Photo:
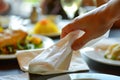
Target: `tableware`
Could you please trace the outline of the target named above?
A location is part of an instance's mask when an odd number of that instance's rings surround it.
[[[61,32],[63,27],[71,22],[71,20],[63,20],[61,19],[57,21],[56,24],[59,30],[59,32],[57,33],[45,34],[41,34],[44,36],[51,37],[55,37],[60,36]],[[24,26],[27,28],[27,32],[30,33],[31,33],[33,29],[35,24],[32,24],[30,23]],[[38,33],[37,35],[39,35]]]
[[[54,44],[54,41],[50,38],[45,36],[33,34],[33,36],[35,36],[42,39],[43,43],[43,47],[40,49],[44,48],[47,48]],[[15,54],[5,55],[0,54],[0,59],[11,59],[16,58]]]
[[[118,76],[108,74],[96,73],[74,73],[72,74],[68,74],[55,77],[54,77],[47,79],[48,80],[120,80],[120,77]],[[29,80],[29,77],[28,73],[25,73],[21,74],[15,75],[1,76],[0,79],[3,80],[17,80],[15,79],[20,80],[22,80],[20,79],[25,80]],[[46,77],[42,77],[38,78],[39,77],[35,78],[35,77],[31,79],[33,80],[37,80],[41,79],[46,80],[46,79],[44,78]]]
[[[75,13],[79,8],[80,4],[81,4],[82,0],[61,0],[61,5],[64,10],[69,18],[72,19],[73,18]]]
[[[32,24],[29,19],[23,19],[17,16],[11,16],[10,18],[9,29],[15,30],[20,29],[25,31],[29,33],[32,33],[33,35],[33,29],[35,25],[36,24]],[[57,15],[42,15],[40,19],[40,20],[43,19],[50,19],[51,21],[55,21],[56,26],[57,25],[59,32],[55,33],[51,33],[47,34],[48,33],[44,34],[38,34],[36,35],[41,35],[49,37],[56,37],[60,36],[62,28],[69,23],[70,23],[70,20],[63,20],[62,21],[61,16]]]
[[[112,75],[108,74],[96,73],[73,73],[75,74],[64,75],[56,77],[55,77],[47,80],[119,80],[120,78],[119,76]]]
[[[49,37],[53,37],[60,36],[61,32],[61,30],[58,26],[59,32],[60,33],[56,33],[46,34],[38,34],[36,35],[41,35]],[[36,34],[31,32],[34,32],[32,31],[34,26],[34,24],[29,24],[25,27],[29,30],[26,31],[29,33]]]
[[[106,59],[104,56],[105,55],[105,50],[96,50],[96,47],[99,46],[98,48],[103,46],[104,47],[104,45],[108,45],[108,46],[116,43],[120,43],[120,38],[106,38],[106,39],[104,39],[99,42],[93,46],[91,47],[86,47],[80,50],[83,57],[84,56],[92,60],[96,61],[96,62],[103,63],[103,64],[107,64],[107,65],[120,66],[120,61],[119,60],[111,60],[111,59]],[[101,46],[102,45],[102,46]],[[106,47],[107,47],[107,46]]]
[[[51,34],[53,33],[49,34],[42,34],[43,36],[54,37],[60,36],[61,33],[59,32],[60,33],[55,33]]]

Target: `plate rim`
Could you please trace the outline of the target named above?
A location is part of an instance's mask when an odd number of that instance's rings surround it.
[[[16,55],[15,54],[3,55],[5,54],[0,54],[0,60],[15,59],[16,57]],[[41,37],[42,40],[46,39],[52,42],[49,42],[52,44],[50,46],[54,44],[54,41],[50,38],[46,36],[35,34],[31,34],[34,36]],[[41,48],[39,49],[44,49],[45,47]],[[43,44],[46,44],[47,45],[44,41]]]
[[[82,76],[81,79],[84,79],[85,76],[85,80],[87,78],[88,80],[89,77],[93,79],[95,78],[95,80],[98,79],[96,80],[101,79],[105,77],[109,77],[110,79],[110,77],[118,79],[119,78],[120,80],[120,77],[116,75],[109,74],[101,73],[74,73],[76,74],[68,74],[71,75],[72,78],[72,75],[74,75],[78,76],[78,75]],[[75,79],[70,79],[73,80]],[[90,80],[91,80],[91,79],[90,78]]]
[[[100,44],[104,44],[103,43],[109,45],[115,44],[116,43],[120,43],[119,41],[120,39],[119,37],[114,37],[110,38],[105,38],[99,41],[99,42],[92,46],[83,48],[80,50],[83,57],[84,56],[85,56],[92,60],[96,61],[97,62],[109,65],[114,66],[120,66],[120,64],[117,63],[120,63],[120,61],[118,60],[112,60],[104,58],[103,57],[104,61],[99,59],[97,59],[88,55],[89,53],[86,51],[94,51],[94,52],[97,51],[97,50],[95,50],[95,46]],[[103,52],[105,51],[99,50],[98,51],[98,53]],[[103,56],[102,55],[104,54],[101,54],[102,58]],[[95,55],[97,55],[96,53]],[[107,43],[105,43],[105,42],[106,42]],[[92,54],[93,54],[93,53],[92,52]]]
[[[49,80],[63,80],[61,79],[66,80],[90,80],[88,79],[93,80],[106,80],[106,77],[108,79],[109,78],[114,79],[118,79],[116,80],[120,79],[120,77],[116,75],[103,73],[70,73],[72,74],[68,74],[62,75],[48,79]]]
[[[93,47],[87,47],[81,50],[79,51],[81,51],[81,55],[84,56],[85,56],[94,61],[105,64],[113,66],[120,66],[120,64],[118,64],[118,62],[120,63],[120,61],[116,60],[112,60],[104,58],[102,59],[94,58],[94,57],[87,55],[90,54],[89,52],[90,51],[96,52],[95,51]],[[91,54],[96,55],[98,54],[92,53]],[[99,53],[103,52],[104,51],[99,51]],[[90,50],[87,50],[88,48]],[[102,56],[101,54],[100,58]],[[89,51],[87,52],[85,51]],[[117,62],[117,63],[116,63],[116,62]]]
[[[115,75],[102,73],[80,73],[76,74],[69,74],[72,75],[79,75],[83,77],[83,80],[86,75],[87,79],[89,77],[93,79],[95,78],[95,80],[98,78],[101,79],[101,77],[104,78],[105,77],[109,77],[107,76],[112,77],[114,77],[115,79],[115,77],[120,79],[120,77]],[[74,80],[73,78],[72,80]],[[90,80],[91,80],[91,79],[90,78]]]
[[[30,31],[29,32],[33,34],[46,36],[49,37],[55,37],[60,36],[61,32],[61,27],[60,29],[59,25],[57,25],[58,29],[58,32],[52,33],[48,33],[50,34],[45,33],[41,34],[33,33],[33,26],[36,24],[30,24],[26,26],[29,26]]]
[[[59,32],[57,33],[46,34],[38,34],[32,33],[36,35],[41,35],[49,37],[55,37],[60,36],[61,32]]]

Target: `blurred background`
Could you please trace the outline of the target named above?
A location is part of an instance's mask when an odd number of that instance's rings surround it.
[[[49,47],[60,40],[60,36],[62,28],[67,24],[71,22],[75,17],[84,15],[86,13],[108,2],[110,0],[0,0],[0,65],[0,77],[6,75],[17,74],[24,73],[20,69],[18,61],[16,59],[16,54],[15,56],[16,51],[21,50],[40,49],[44,49]],[[103,65],[102,63],[96,63],[98,62],[93,60],[88,59],[88,64],[90,64],[90,73],[92,72],[99,73],[103,72],[113,74],[120,75],[120,69],[117,63],[114,64],[116,65],[109,66],[112,64],[108,65],[107,64]],[[113,38],[112,43],[120,40],[118,39],[120,34],[120,20],[118,20],[113,26],[111,30],[108,38]],[[33,77],[30,73],[30,75],[32,79],[34,78],[35,80],[37,76],[38,80],[40,76],[33,75]],[[105,40],[100,46],[100,48],[105,48],[103,44],[104,44]],[[101,56],[100,59],[102,60]],[[108,42],[109,44],[109,39]]]
[[[25,18],[29,17],[31,12],[32,12],[33,8],[34,7],[35,7],[39,15],[44,14],[49,14],[60,15],[64,18],[63,19],[67,18],[67,16],[61,5],[61,4],[60,0],[0,0],[0,5],[1,3],[0,8],[0,14],[3,15],[9,14],[20,16]],[[83,6],[93,6],[93,5],[98,7],[99,6],[103,4],[109,0],[82,0],[82,5]],[[79,8],[74,15],[75,15],[74,17],[79,15]],[[96,5],[94,5],[93,1],[96,1]],[[65,0],[68,1],[72,1],[70,0]],[[77,1],[81,1],[81,0],[79,0]],[[79,6],[80,8],[81,6],[81,5]]]
[[[66,1],[63,0],[33,0],[0,0],[0,25],[6,27],[7,24],[8,26],[9,18],[7,17],[12,16],[16,17],[15,16],[19,17],[19,20],[23,19],[23,21],[21,21],[22,25],[30,24],[30,23],[34,24],[42,19],[47,18],[48,18],[54,22],[58,24],[59,21],[59,24],[62,20],[64,23],[64,20],[70,20],[89,11],[96,8],[109,1],[110,0],[65,0]],[[75,1],[79,1],[80,3],[78,4],[74,3],[77,5],[77,9],[75,6],[73,6],[73,10],[72,7],[72,6],[68,8],[67,4],[68,5],[70,4],[65,3],[66,2],[69,1],[67,2],[73,1],[71,2]],[[115,23],[113,28],[120,28],[120,20]],[[73,11],[74,11],[73,16],[72,18],[69,18],[69,14],[71,13],[71,16]],[[62,5],[62,1],[64,1],[65,4],[63,4]],[[14,21],[17,19],[15,18],[16,19],[12,21]],[[65,25],[60,25],[63,26]],[[74,9],[76,8],[76,10]]]

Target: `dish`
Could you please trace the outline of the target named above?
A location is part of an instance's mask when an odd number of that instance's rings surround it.
[[[43,48],[47,48],[54,44],[54,41],[50,38],[45,36],[33,34],[33,36],[37,37],[42,39],[43,43]],[[11,59],[16,58],[15,54],[12,54],[8,55],[0,55],[0,59]]]
[[[76,73],[74,74],[64,75],[56,77],[49,79],[47,80],[119,80],[120,78],[119,76],[112,75],[99,73]]]
[[[61,33],[61,31],[63,27],[72,21],[71,20],[60,20],[56,22],[57,26],[58,27],[59,31],[58,33],[53,33],[53,34],[43,34],[44,36],[48,36],[48,37],[57,37],[57,36],[60,36]],[[33,29],[33,27],[35,24],[31,24],[30,22],[29,24],[25,25],[26,28],[27,28],[27,31],[29,31],[31,33]],[[29,30],[28,30],[29,29]]]
[[[95,47],[96,46],[92,47],[87,47],[80,50],[82,55],[82,56],[86,56],[88,58],[97,62],[98,62],[110,65],[119,66],[120,66],[120,61],[118,60],[113,60],[107,59],[104,57],[105,51],[103,50],[96,50]],[[97,45],[102,44],[107,45],[105,44],[109,45],[112,44],[119,43],[120,39],[120,38],[106,38],[108,39],[104,39],[96,44]]]
[[[48,34],[42,34],[42,35],[50,37],[55,37],[60,36],[61,33],[59,32],[60,33]]]
[[[59,32],[58,33],[54,33],[53,35],[53,33],[49,34],[38,34],[36,35],[41,35],[49,37],[53,37],[60,36],[61,32],[61,30],[58,26]],[[32,33],[33,31],[32,32],[34,24],[29,24],[25,26],[28,28],[26,29],[28,33],[31,33],[34,34]]]
[[[87,57],[97,62],[98,62],[110,65],[119,66],[120,66],[120,61],[107,59],[104,57],[104,53],[106,52],[102,51],[95,51],[94,48],[87,47],[83,49],[82,48],[81,53],[82,55]]]

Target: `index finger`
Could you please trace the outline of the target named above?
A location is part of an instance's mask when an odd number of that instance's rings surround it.
[[[78,28],[71,24],[67,24],[62,30],[62,32],[60,37],[63,38],[64,37],[69,33],[73,31],[78,30]]]

